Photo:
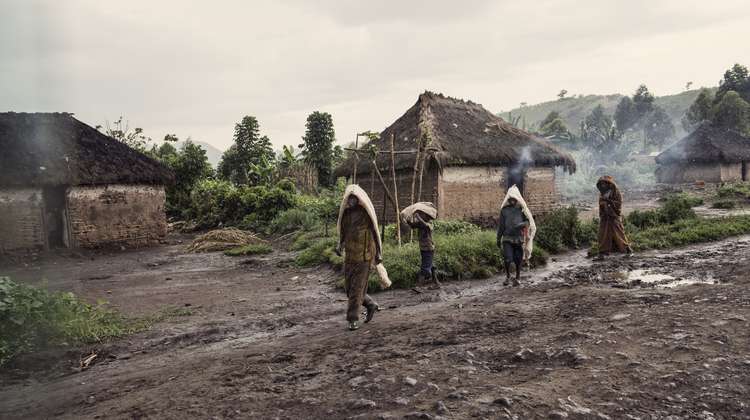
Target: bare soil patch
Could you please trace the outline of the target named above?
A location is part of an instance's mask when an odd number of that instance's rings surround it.
[[[594,262],[576,252],[556,258],[546,269],[526,273],[520,288],[504,288],[498,278],[480,281],[449,282],[440,290],[397,290],[375,295],[384,310],[356,333],[345,330],[345,296],[334,287],[338,275],[328,268],[300,269],[291,266],[292,254],[280,251],[257,257],[228,257],[218,253],[193,254],[184,249],[189,238],[172,238],[171,244],[152,249],[99,254],[47,256],[35,262],[6,264],[0,274],[39,284],[44,277],[51,288],[72,291],[91,300],[104,298],[128,315],[144,315],[168,308],[190,308],[191,315],[171,318],[148,331],[104,345],[47,355],[58,361],[52,368],[0,372],[0,418],[467,418],[730,418],[749,418],[750,372],[750,269],[748,237],[666,252],[652,252]],[[636,281],[639,274],[706,280],[670,288],[663,282]],[[80,356],[94,351],[102,355],[86,370],[75,370]]]

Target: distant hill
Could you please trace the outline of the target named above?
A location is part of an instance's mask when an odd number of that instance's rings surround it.
[[[223,152],[219,149],[206,142],[191,140],[194,144],[201,146],[206,152],[207,157],[209,162],[215,170],[218,164],[221,159]],[[184,141],[178,141],[175,146],[178,150],[183,145]]]
[[[513,118],[520,116],[519,127],[525,123],[526,129],[533,130],[538,128],[540,122],[552,111],[558,111],[571,131],[578,133],[581,121],[598,105],[602,105],[608,114],[613,114],[617,105],[624,95],[620,94],[613,94],[609,95],[590,95],[579,97],[572,97],[518,108],[497,114],[504,119],[509,120],[509,111]],[[686,134],[682,128],[681,120],[689,106],[693,103],[700,90],[696,89],[673,95],[656,97],[655,103],[664,109],[670,117],[676,129],[676,135],[680,137]]]

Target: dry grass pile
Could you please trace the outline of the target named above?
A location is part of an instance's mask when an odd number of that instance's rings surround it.
[[[210,231],[197,237],[187,248],[189,252],[212,252],[223,251],[243,246],[254,244],[265,244],[266,242],[255,235],[249,232],[233,228],[224,228]]]

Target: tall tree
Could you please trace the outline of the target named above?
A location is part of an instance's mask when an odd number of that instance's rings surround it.
[[[610,152],[619,146],[620,138],[618,134],[612,117],[606,114],[602,105],[597,105],[592,111],[581,123],[581,137],[586,147],[599,154],[603,157],[609,157],[614,158],[614,155]]]
[[[335,132],[331,113],[315,111],[308,116],[306,123],[306,132],[303,138],[304,144],[300,145],[305,160],[313,165],[317,168],[319,183],[324,186],[328,186],[333,183],[332,174],[334,155],[333,143],[335,142]]]
[[[234,134],[234,144],[222,155],[222,159],[217,168],[217,173],[221,178],[229,180],[238,185],[245,185],[251,182],[249,174],[252,164],[256,167],[267,165],[274,160],[274,154],[270,140],[267,136],[260,136],[260,127],[256,118],[252,116],[245,116],[240,122],[235,125]]]
[[[745,134],[750,134],[750,106],[736,91],[728,91],[723,96],[721,100],[716,106],[714,110],[714,125],[724,128],[736,130]]]
[[[713,96],[709,90],[704,88],[699,93],[695,100],[688,109],[682,121],[683,126],[686,131],[691,131],[700,124],[710,121],[712,117]]]
[[[642,84],[638,88],[634,94],[632,99],[637,117],[638,121],[643,118],[654,109],[654,102],[655,98],[648,89],[646,85]]]
[[[620,132],[624,132],[632,127],[637,123],[639,118],[634,101],[629,97],[623,97],[618,104],[615,111],[614,117],[617,127]]]
[[[718,104],[722,99],[725,94],[731,91],[737,92],[742,99],[747,102],[750,102],[750,75],[747,67],[736,63],[732,68],[727,70],[724,74],[723,78],[720,82],[716,95],[715,103]]]
[[[161,161],[171,169],[175,176],[175,182],[166,188],[167,210],[170,215],[177,216],[186,216],[182,213],[190,207],[190,193],[198,181],[212,176],[213,172],[205,151],[200,145],[194,144],[189,137],[178,151],[172,144],[178,140],[176,135],[168,135],[165,142],[159,147],[152,147],[150,154],[157,159]]]
[[[674,126],[669,116],[662,108],[657,106],[652,112],[648,114],[644,120],[644,131],[645,139],[648,144],[654,145],[660,147],[664,145],[666,141],[674,136],[675,132]]]
[[[548,137],[562,137],[567,135],[569,131],[566,125],[559,112],[555,111],[551,111],[540,124],[540,132],[543,136]]]
[[[129,126],[129,121],[123,121],[123,116],[121,116],[110,125],[109,121],[106,121],[104,130],[104,134],[117,140],[142,153],[147,151],[147,145],[151,140],[151,138],[145,135],[142,128],[138,127],[131,130]],[[101,130],[102,126],[96,126],[97,129]]]

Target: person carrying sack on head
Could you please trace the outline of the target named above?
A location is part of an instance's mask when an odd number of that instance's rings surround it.
[[[419,234],[419,241],[421,260],[420,269],[417,279],[417,284],[422,284],[428,281],[432,281],[436,288],[440,288],[441,284],[437,278],[433,263],[434,259],[435,247],[432,236],[433,230],[433,226],[432,222],[437,216],[437,211],[432,203],[428,202],[419,202],[405,208],[399,213],[402,220],[409,228],[418,230]]]
[[[513,286],[518,286],[519,282],[522,263],[530,259],[533,249],[533,240],[536,230],[536,226],[532,215],[526,203],[517,187],[513,185],[508,191],[502,204],[500,214],[497,233],[497,245],[502,251],[506,276],[503,285],[507,286],[511,281],[511,275],[510,268],[511,264],[515,264],[515,277],[513,281]]]
[[[349,330],[357,330],[359,326],[359,313],[361,305],[366,308],[366,315],[365,322],[370,322],[379,308],[378,304],[367,294],[368,283],[371,267],[375,264],[379,275],[380,283],[383,288],[390,288],[390,281],[382,264],[382,243],[379,235],[377,220],[373,206],[365,191],[356,185],[349,185],[346,189],[340,207],[338,223],[339,241],[335,251],[339,255],[344,252],[344,265],[345,287],[348,298],[348,306],[346,318],[349,324]]]
[[[611,252],[620,252],[629,255],[633,252],[627,237],[625,233],[622,218],[622,207],[623,197],[612,176],[602,176],[598,181],[596,186],[600,193],[599,202],[599,215],[600,221],[598,237],[599,252],[596,259],[602,259]]]

